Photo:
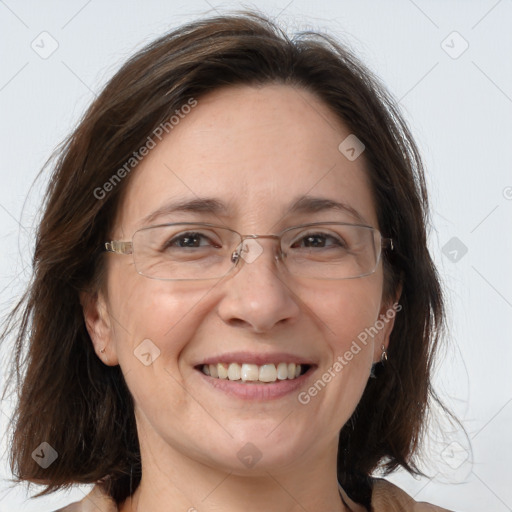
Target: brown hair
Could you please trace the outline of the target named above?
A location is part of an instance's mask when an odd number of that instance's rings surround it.
[[[369,507],[372,471],[379,466],[389,472],[400,466],[419,474],[416,458],[430,401],[437,398],[431,388],[430,374],[436,347],[444,327],[444,308],[439,279],[427,247],[428,202],[421,159],[407,127],[386,90],[352,54],[331,36],[306,31],[289,38],[277,25],[252,10],[239,13],[202,19],[162,36],[131,58],[112,78],[59,151],[44,200],[42,219],[38,225],[32,282],[9,317],[2,339],[15,330],[15,360],[10,378],[15,374],[19,397],[13,420],[11,464],[16,479],[45,484],[44,495],[75,483],[92,483],[102,479],[108,493],[119,503],[135,491],[141,476],[140,456],[132,400],[119,366],[107,367],[96,356],[85,325],[79,292],[86,290],[93,294],[102,283],[102,244],[108,238],[121,196],[130,181],[129,174],[99,200],[95,192],[146,142],[149,135],[187,101],[228,85],[279,83],[308,90],[322,100],[365,145],[365,156],[381,232],[396,241],[394,251],[384,253],[385,297],[393,298],[402,283],[401,310],[396,318],[385,365],[376,365],[376,379],[370,379],[354,414],[341,431],[338,458],[338,480],[352,498]],[[58,459],[45,470],[33,461],[31,453],[44,440],[58,451]]]

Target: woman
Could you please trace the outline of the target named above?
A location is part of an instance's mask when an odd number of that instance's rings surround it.
[[[42,495],[75,483],[96,483],[89,497],[62,510],[140,511],[187,510],[359,511],[442,510],[416,501],[386,480],[371,477],[376,469],[390,472],[399,466],[418,474],[416,457],[430,402],[436,399],[430,385],[430,370],[444,320],[442,292],[426,243],[428,203],[420,157],[407,128],[385,90],[353,56],[330,37],[309,33],[291,40],[264,16],[248,12],[196,21],[160,38],[129,60],[104,89],[65,144],[50,182],[36,240],[34,281],[12,316],[22,313],[17,333],[18,365],[25,346],[28,356],[14,421],[11,463],[17,479],[47,485]]]

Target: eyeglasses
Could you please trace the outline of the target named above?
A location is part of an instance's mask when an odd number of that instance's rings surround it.
[[[132,254],[136,271],[147,278],[173,281],[219,279],[233,271],[242,259],[250,264],[263,253],[263,247],[257,242],[256,238],[271,238],[279,241],[279,249],[273,256],[277,263],[284,266],[290,274],[306,278],[323,279],[347,279],[361,277],[374,273],[380,260],[382,248],[393,248],[393,239],[383,238],[378,230],[369,226],[334,222],[318,222],[288,228],[276,235],[243,235],[232,229],[208,223],[175,223],[152,226],[137,230],[130,241],[111,241],[105,243],[105,251],[121,254]]]

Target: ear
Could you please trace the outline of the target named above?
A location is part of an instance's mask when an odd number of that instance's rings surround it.
[[[388,350],[390,336],[394,326],[396,316],[401,311],[402,306],[399,302],[403,288],[401,283],[400,283],[393,298],[383,302],[380,310],[378,319],[376,321],[376,326],[382,327],[375,337],[374,352],[374,356],[373,360],[375,363],[380,362],[384,350]]]
[[[119,364],[113,344],[113,332],[111,318],[108,309],[106,299],[101,291],[97,291],[92,294],[89,292],[80,292],[80,302],[82,306],[84,317],[86,327],[94,347],[96,354],[103,363],[109,366],[114,366]]]

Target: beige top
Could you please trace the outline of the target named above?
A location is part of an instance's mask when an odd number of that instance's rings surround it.
[[[372,496],[372,511],[377,512],[451,512],[446,509],[440,508],[430,504],[417,502],[402,490],[393,484],[383,479],[375,479]],[[54,512],[118,512],[118,508],[115,502],[101,490],[100,486],[95,486],[92,490],[83,500],[71,504]],[[340,488],[345,504],[350,507],[351,512],[367,512],[365,508],[349,499],[345,492]]]

